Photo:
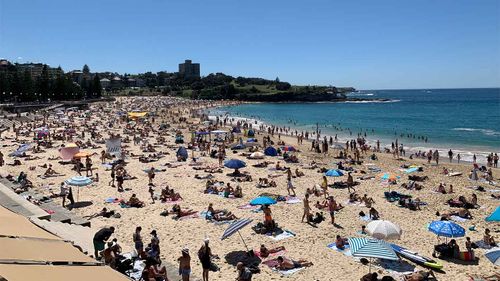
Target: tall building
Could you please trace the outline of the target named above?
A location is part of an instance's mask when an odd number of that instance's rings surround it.
[[[45,64],[39,63],[26,63],[20,64],[16,63],[15,65],[18,71],[18,72],[23,73],[27,71],[31,76],[34,79],[39,78],[37,77],[41,76],[44,65]],[[58,68],[53,68],[48,66],[47,68],[49,77],[54,78],[58,76],[56,75],[65,74]]]
[[[193,64],[191,60],[185,60],[185,62],[180,64],[179,65],[179,75],[184,78],[200,78],[200,64],[198,63],[194,63]]]

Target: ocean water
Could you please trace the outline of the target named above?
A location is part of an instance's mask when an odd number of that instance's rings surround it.
[[[323,135],[337,135],[341,139],[354,138],[360,133],[371,141],[380,140],[384,145],[388,145],[396,139],[411,150],[422,150],[432,148],[438,148],[444,151],[450,148],[461,153],[464,160],[475,152],[480,157],[490,152],[500,152],[500,87],[491,89],[458,89],[404,90],[367,90],[349,94],[353,97],[372,99],[391,99],[386,102],[370,101],[330,103],[266,103],[246,104],[221,108],[211,111],[211,115],[225,115],[259,120],[267,124],[290,127],[302,131],[315,131],[317,123]],[[427,143],[417,136],[427,137]]]

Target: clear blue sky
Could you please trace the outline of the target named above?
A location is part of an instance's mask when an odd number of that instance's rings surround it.
[[[187,58],[201,63],[202,76],[214,72],[253,77],[276,78],[296,84],[313,84],[351,86],[361,89],[475,87],[500,87],[500,0],[422,0],[412,1],[390,0],[377,1],[373,0],[340,1],[326,0],[264,0],[243,1],[237,0],[136,0],[88,0],[84,1],[52,0],[0,0],[0,57],[22,62],[30,61],[47,63],[52,66],[61,65],[64,70],[80,69],[86,62],[93,71],[110,71],[133,73],[166,70],[171,72],[177,70],[177,64]]]

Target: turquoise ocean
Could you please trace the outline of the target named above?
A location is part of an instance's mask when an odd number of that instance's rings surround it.
[[[366,99],[389,99],[389,101],[368,101],[312,103],[258,103],[218,108],[210,111],[210,115],[227,116],[257,120],[267,124],[290,127],[299,131],[315,131],[318,123],[321,135],[336,136],[340,139],[356,138],[360,134],[371,141],[380,140],[384,146],[389,144],[396,139],[411,151],[424,150],[435,148],[445,151],[452,149],[457,153],[461,153],[463,160],[470,160],[474,152],[480,159],[490,152],[500,153],[500,87],[484,89],[433,89],[411,90],[365,90],[349,94],[348,96]],[[427,142],[423,141],[422,136],[427,138]]]

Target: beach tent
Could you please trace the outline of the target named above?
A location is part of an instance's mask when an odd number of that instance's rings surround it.
[[[75,145],[75,147],[71,146],[71,147],[69,146],[63,147],[59,149],[60,156],[63,161],[68,161],[74,158],[75,155],[79,153],[79,147]]]
[[[264,154],[270,156],[276,156],[278,155],[277,151],[274,147],[270,146],[268,147],[264,150]]]
[[[176,154],[177,157],[179,158],[179,157],[184,160],[186,160],[188,157],[188,152],[186,148],[182,146],[180,146],[177,151]]]
[[[252,222],[252,219],[240,219],[235,221],[226,229],[221,238],[221,240],[223,240],[231,236],[235,233],[237,232],[239,235],[241,239],[247,250],[248,252],[249,250],[244,240],[239,231],[241,229],[246,226]]]
[[[250,137],[254,137],[255,135],[255,131],[252,129],[251,129],[247,132],[247,136]]]
[[[292,146],[283,146],[281,147],[282,151],[293,152],[297,150]]]
[[[496,222],[500,221],[500,206],[498,206],[494,212],[489,216],[486,219],[486,221],[498,221]]]

